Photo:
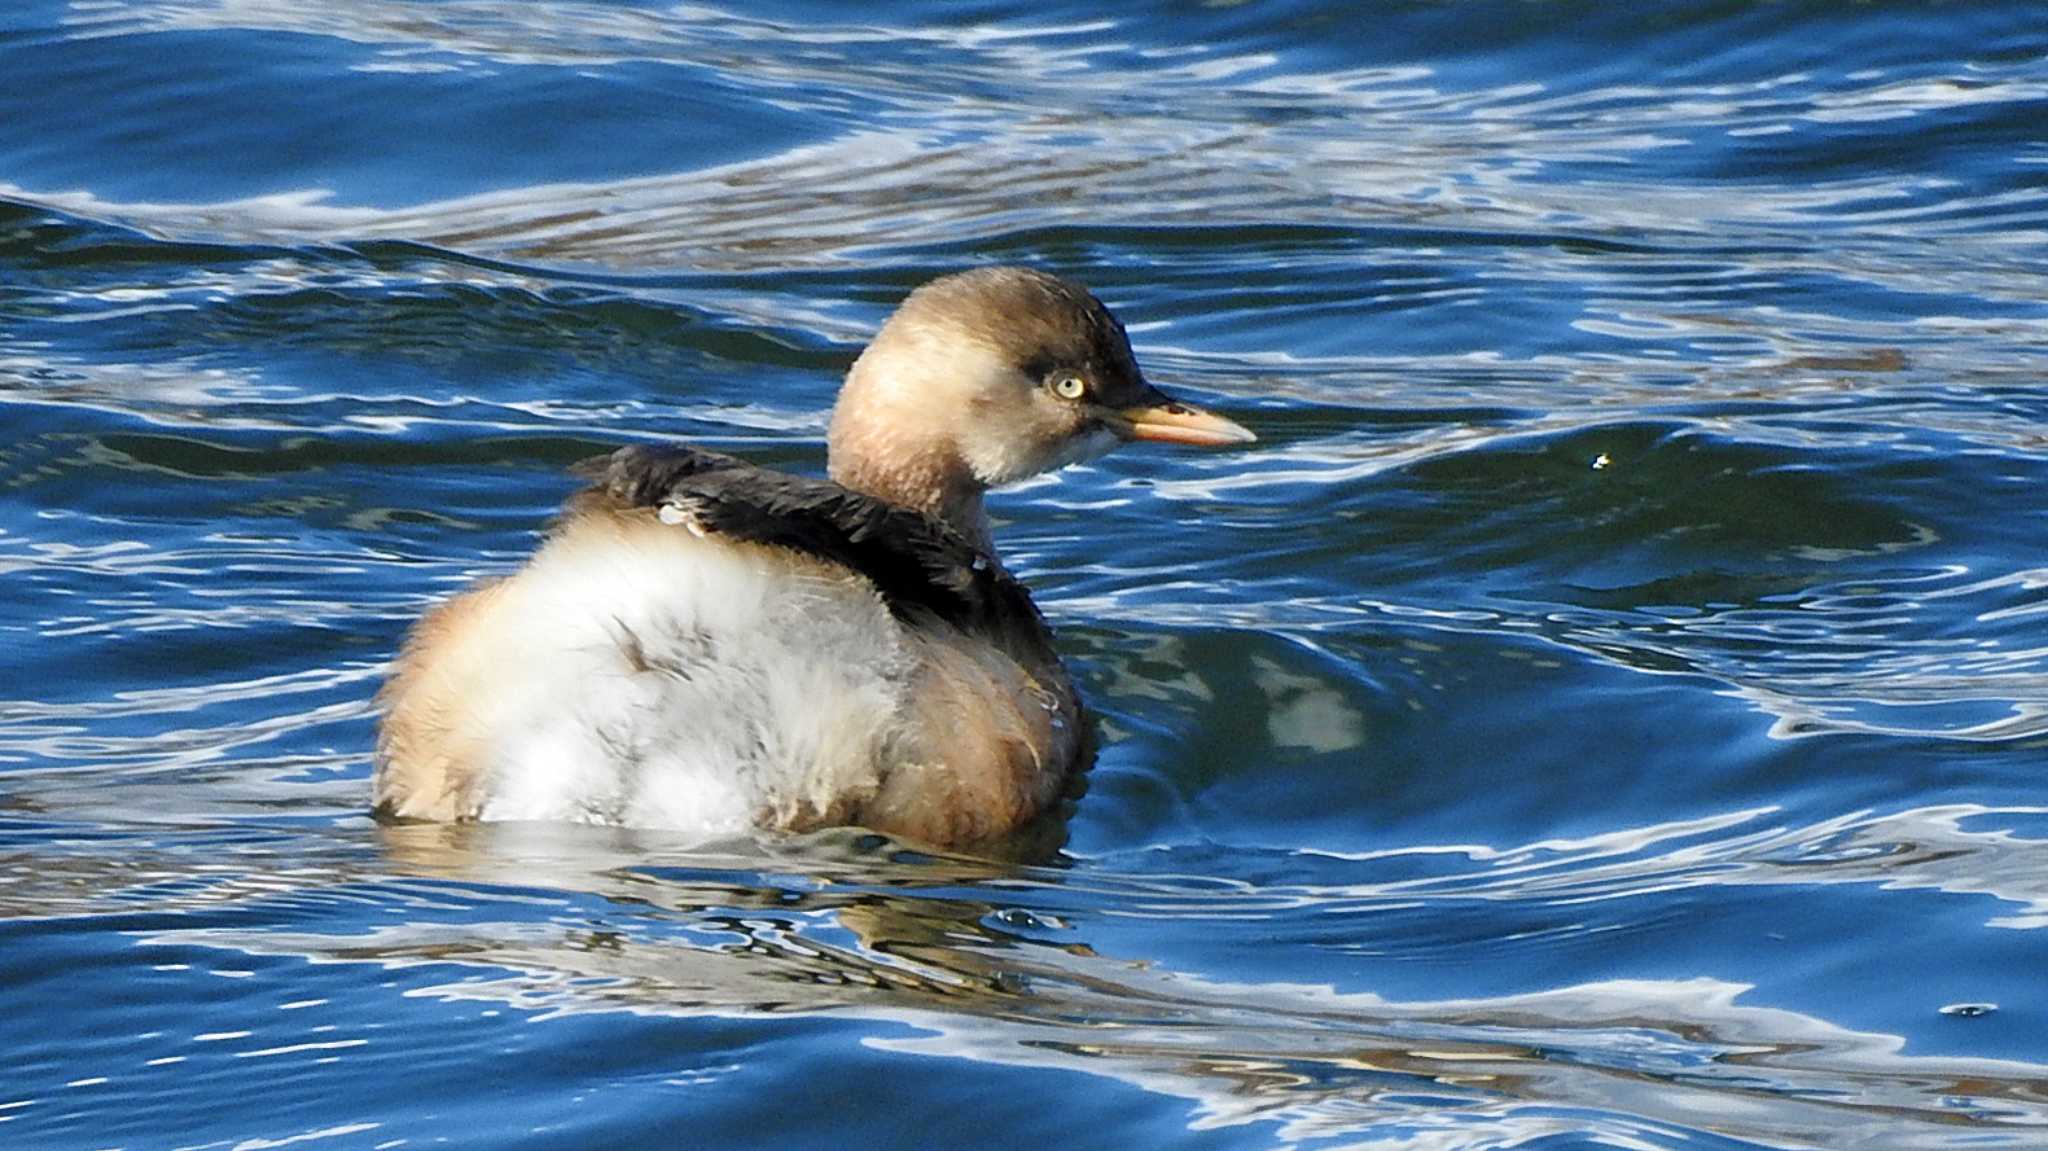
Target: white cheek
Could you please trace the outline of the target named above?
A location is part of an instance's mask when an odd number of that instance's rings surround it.
[[[1032,454],[1026,445],[995,436],[968,439],[961,446],[961,454],[976,479],[987,486],[998,486],[1020,480],[1057,464],[1047,464]]]
[[[969,447],[965,454],[971,469],[982,482],[991,486],[1007,484],[1073,464],[1096,459],[1117,446],[1119,439],[1106,429],[1094,429],[1063,441],[1053,453],[1039,454],[1023,443],[1006,443],[994,436]]]
[[[1096,428],[1070,440],[1065,449],[1046,470],[1051,470],[1071,464],[1087,462],[1101,457],[1116,447],[1120,441],[1115,434],[1103,428]]]

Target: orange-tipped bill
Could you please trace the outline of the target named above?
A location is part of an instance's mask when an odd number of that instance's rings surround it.
[[[1159,402],[1121,409],[1115,412],[1111,425],[1118,434],[1128,439],[1213,447],[1254,442],[1257,438],[1253,432],[1232,420],[1196,407],[1160,396]]]

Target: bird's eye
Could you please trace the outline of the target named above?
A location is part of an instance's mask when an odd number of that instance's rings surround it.
[[[1052,385],[1052,389],[1058,397],[1068,400],[1078,400],[1087,393],[1087,383],[1080,376],[1070,376],[1059,377]]]

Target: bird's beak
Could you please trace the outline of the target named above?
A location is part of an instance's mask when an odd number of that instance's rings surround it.
[[[1212,447],[1254,442],[1258,438],[1252,431],[1227,418],[1171,398],[1152,388],[1141,404],[1109,411],[1104,422],[1123,439],[1163,442]]]

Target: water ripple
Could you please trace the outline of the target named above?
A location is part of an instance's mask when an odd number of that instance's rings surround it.
[[[30,1145],[474,1142],[630,1146],[675,1129],[708,1143],[1073,1141],[1075,1131],[1142,1145],[2031,1147],[2048,1118],[2037,979],[2047,919],[2048,646],[2044,646],[2048,208],[2040,175],[2048,45],[2026,5],[1583,8],[1390,3],[1371,17],[1320,4],[844,10],[582,3],[78,0],[0,19],[0,413],[0,981],[9,1072],[0,1129]],[[1033,584],[1102,727],[1103,752],[1063,853],[1020,844],[1041,865],[932,855],[855,833],[715,846],[605,829],[374,827],[362,813],[375,684],[408,622],[440,595],[519,562],[570,485],[564,465],[627,440],[677,436],[816,472],[835,381],[890,304],[928,275],[995,260],[1037,263],[1086,279],[1126,318],[1147,373],[1258,428],[1256,452],[1116,455],[997,497],[1005,559]],[[849,1111],[800,1101],[886,1097],[900,1105]]]

